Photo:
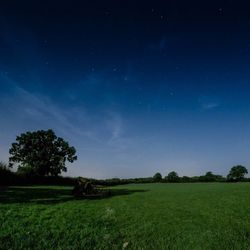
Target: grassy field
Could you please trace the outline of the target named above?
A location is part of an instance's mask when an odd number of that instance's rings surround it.
[[[70,187],[14,187],[0,190],[0,249],[114,249],[218,249],[250,249],[250,183],[213,183],[209,184],[137,184],[114,187],[112,197],[96,200],[79,200],[72,198]]]

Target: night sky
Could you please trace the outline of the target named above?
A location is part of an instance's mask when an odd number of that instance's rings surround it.
[[[250,169],[250,1],[224,1],[177,1],[53,1],[1,0],[0,5],[0,160],[8,161],[8,149],[18,134],[25,131],[52,128],[58,136],[63,137],[76,147],[79,160],[68,168],[66,175],[102,178],[151,176],[158,171],[165,175],[174,169],[180,175],[200,175],[208,171],[226,175],[233,164],[243,164]]]

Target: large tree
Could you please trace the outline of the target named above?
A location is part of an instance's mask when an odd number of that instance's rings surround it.
[[[230,171],[227,177],[229,180],[238,181],[242,180],[247,173],[248,175],[248,170],[246,169],[247,168],[241,165],[236,165],[238,166],[233,166]]]
[[[173,171],[169,173],[165,178],[167,181],[172,182],[178,182],[179,178],[178,174],[174,171]]]
[[[205,175],[200,177],[200,179],[205,181],[210,182],[216,181],[216,175],[215,175],[210,171],[205,174]]]
[[[39,175],[45,176],[49,175],[56,176],[63,172],[67,171],[66,165],[66,161],[73,162],[77,160],[76,151],[74,147],[69,146],[69,143],[62,138],[56,136],[53,130],[50,129],[46,131],[40,130],[33,132],[29,132],[23,133],[19,136],[16,137],[16,142],[12,144],[12,145],[9,151],[10,155],[9,162],[11,167],[17,162],[19,170],[26,168],[30,168],[33,173]]]
[[[156,182],[160,182],[162,180],[162,176],[158,171],[153,177],[154,181]]]

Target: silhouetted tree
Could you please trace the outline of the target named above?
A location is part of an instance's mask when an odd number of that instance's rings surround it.
[[[32,166],[25,164],[27,165],[23,164],[19,166],[16,173],[19,177],[20,174],[20,176],[27,177],[27,178],[31,177],[35,175],[37,175],[36,171]]]
[[[3,185],[8,185],[12,183],[15,177],[15,173],[11,171],[9,167],[6,163],[2,162],[0,162],[0,186]]]
[[[166,180],[169,182],[178,182],[179,178],[178,174],[174,171],[170,172],[166,177]]]
[[[206,173],[204,177],[205,177],[205,181],[210,182],[215,181],[216,180],[216,176],[210,171]]]
[[[187,176],[183,176],[181,179],[181,182],[192,182],[192,178]]]
[[[237,166],[232,167],[227,177],[229,179],[227,180],[234,181],[241,181],[244,177],[247,173],[248,175],[248,170],[246,169],[247,168],[241,165],[237,165]]]
[[[156,182],[160,182],[162,180],[162,176],[158,171],[153,177],[154,181]]]
[[[70,147],[68,143],[61,138],[56,136],[53,130],[50,129],[46,131],[40,130],[33,132],[29,132],[23,133],[19,136],[15,137],[17,142],[13,143],[9,151],[10,155],[9,162],[10,166],[19,162],[18,171],[23,172],[31,171],[34,174],[38,175],[45,176],[49,175],[56,176],[63,171],[66,173],[67,169],[65,165],[66,161],[73,162],[77,160],[76,151],[74,147]]]
[[[1,161],[0,162],[0,170],[3,171],[10,171],[10,170],[7,164]]]

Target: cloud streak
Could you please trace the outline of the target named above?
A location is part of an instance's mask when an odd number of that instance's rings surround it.
[[[204,103],[202,104],[202,108],[207,110],[216,108],[220,106],[220,104],[215,102],[211,102],[209,103]]]
[[[210,110],[220,107],[220,103],[217,99],[216,97],[212,96],[200,96],[198,100],[198,101],[200,105],[203,110]]]

